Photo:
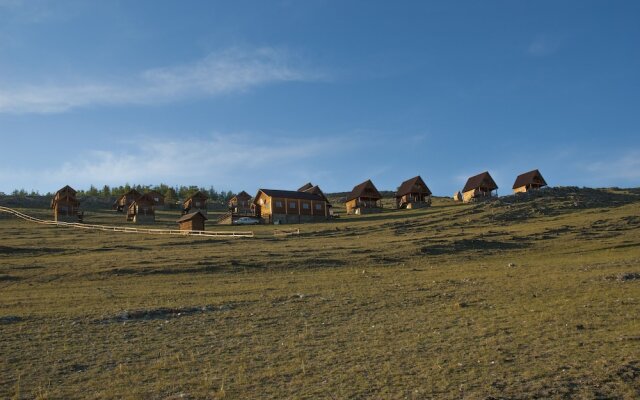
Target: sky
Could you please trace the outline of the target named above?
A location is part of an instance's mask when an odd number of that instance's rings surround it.
[[[435,195],[450,195],[461,188],[468,177],[488,170],[499,185],[499,194],[508,194],[517,174],[538,168],[551,186],[640,187],[640,1],[323,1],[317,0],[241,1],[0,0],[0,193],[20,189],[52,192],[67,184],[79,189],[130,184],[198,185],[223,190],[255,192],[258,188],[293,189],[311,180],[326,192],[342,192],[369,178],[381,190],[394,190],[405,180],[420,174]]]

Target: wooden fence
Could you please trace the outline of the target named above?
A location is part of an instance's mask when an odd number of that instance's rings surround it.
[[[159,229],[113,226],[97,225],[46,220],[39,219],[9,208],[0,206],[0,212],[11,214],[21,219],[31,222],[44,225],[51,225],[63,227],[67,227],[90,230],[110,231],[128,233],[136,233],[161,235],[199,236],[204,237],[254,237],[253,231],[185,231],[174,229]]]

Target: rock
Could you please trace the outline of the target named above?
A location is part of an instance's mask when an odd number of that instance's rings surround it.
[[[509,262],[508,267],[516,267],[516,264],[514,263],[510,263]]]

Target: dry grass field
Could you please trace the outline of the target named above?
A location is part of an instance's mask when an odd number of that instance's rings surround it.
[[[0,213],[0,398],[31,399],[87,398],[202,399],[216,398],[331,399],[480,399],[569,398],[640,399],[640,190],[549,189],[538,195],[505,198],[489,203],[468,206],[437,198],[432,208],[339,218],[328,223],[300,225],[301,235],[274,238],[272,225],[256,227],[254,239],[177,237],[89,231],[36,225]],[[87,223],[124,224],[124,217],[111,211],[87,210]],[[176,212],[160,212],[158,227],[175,227]],[[20,209],[34,216],[50,218],[49,209]],[[207,230],[232,229],[208,225]]]

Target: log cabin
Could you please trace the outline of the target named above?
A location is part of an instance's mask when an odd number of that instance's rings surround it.
[[[471,177],[467,181],[462,191],[463,203],[485,199],[489,199],[494,196],[493,190],[496,190],[495,196],[497,196],[497,192],[498,186],[488,172],[486,171],[482,173]]]
[[[233,215],[253,216],[254,212],[253,205],[251,201],[252,197],[246,191],[242,191],[230,199],[228,204],[229,206],[229,210]]]
[[[129,207],[137,198],[141,196],[141,195],[136,189],[132,189],[127,192],[119,197],[113,204],[113,209],[119,212],[123,212],[124,210],[129,208]]]
[[[513,193],[521,193],[528,192],[532,190],[536,190],[548,185],[544,179],[538,169],[536,169],[522,174],[517,177],[513,186]]]
[[[199,210],[191,213],[186,214],[176,221],[179,225],[179,230],[184,231],[205,231],[205,222],[208,218],[203,214]]]
[[[254,197],[253,203],[255,207],[255,216],[267,224],[276,224],[295,223],[314,222],[323,221],[329,219],[329,205],[327,200],[323,196],[314,193],[283,190],[259,189],[257,193]]]
[[[198,211],[202,212],[205,215],[207,215],[207,203],[208,197],[202,192],[198,191],[187,198],[183,203],[183,215],[193,212]]]
[[[140,196],[135,200],[131,203],[127,209],[127,221],[132,221],[135,223],[141,223],[146,224],[155,222],[155,218],[154,199],[147,193]]]
[[[72,188],[67,185],[56,192],[51,202],[51,207],[53,210],[55,221],[68,222],[82,222],[82,215],[79,210],[79,202],[76,197],[77,192]]]
[[[400,185],[395,195],[396,207],[399,209],[403,208],[408,209],[427,207],[431,205],[431,195],[432,193],[420,176],[415,177],[405,181]]]
[[[368,180],[355,186],[346,198],[346,208],[347,214],[352,214],[359,215],[363,214],[381,212],[382,206],[380,200],[383,198],[371,180]]]

